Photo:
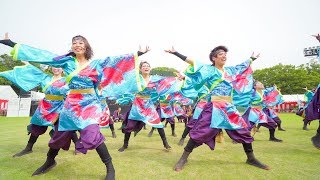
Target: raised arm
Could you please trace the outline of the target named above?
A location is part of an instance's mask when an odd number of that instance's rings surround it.
[[[194,60],[191,59],[186,56],[183,55],[178,52],[173,48],[175,47],[170,48],[172,49],[165,50],[165,52],[170,53],[175,55],[184,61],[191,65],[194,65]]]
[[[320,42],[320,34],[319,33],[316,35],[311,35],[314,37]]]
[[[4,39],[0,40],[0,43],[11,47],[13,48],[13,47],[17,44],[9,39],[8,33],[5,33]]]

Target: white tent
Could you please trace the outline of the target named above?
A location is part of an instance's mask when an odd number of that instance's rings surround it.
[[[304,96],[304,94],[292,94],[290,95],[283,95],[284,102],[298,102],[305,101]]]
[[[31,100],[31,98],[19,98],[18,96],[13,90],[10,86],[6,85],[0,85],[0,99],[7,100],[8,100],[7,109],[7,117],[22,117],[29,116],[30,112]]]
[[[34,101],[38,101],[42,100],[45,96],[45,94],[40,92],[32,91],[31,92],[31,100]]]
[[[18,98],[18,96],[15,92],[11,87],[12,86],[6,85],[0,85],[0,99],[7,100],[13,99],[14,98]]]

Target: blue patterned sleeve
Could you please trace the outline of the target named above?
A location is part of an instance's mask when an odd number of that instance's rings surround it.
[[[48,51],[32,47],[27,45],[21,44],[16,44],[11,52],[11,54],[15,60],[19,60],[44,64],[56,67],[60,67],[63,68],[65,74],[67,75],[71,73],[76,67],[76,61],[73,57],[69,56],[64,56],[62,57]]]
[[[194,61],[194,64],[188,66],[184,73],[189,77],[195,90],[199,90],[200,88],[204,86],[204,85],[210,77],[215,76],[213,75],[219,74],[218,70],[215,68],[210,67],[210,65],[205,65],[201,63],[198,61]]]
[[[43,72],[39,69],[30,64],[22,66],[16,66],[13,70],[5,71],[0,73],[0,76],[6,78],[16,86],[25,91],[28,91],[40,85],[43,87],[44,85],[43,81],[44,82],[48,82],[48,80],[52,77],[48,75]]]
[[[138,56],[134,54],[127,54],[125,55],[108,57],[103,60],[97,60],[97,70],[101,75],[100,84],[102,88],[104,96],[118,96],[122,94],[127,94],[134,93],[138,92],[142,90],[139,77],[139,73]]]

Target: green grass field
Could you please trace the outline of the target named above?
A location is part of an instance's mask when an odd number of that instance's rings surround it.
[[[276,131],[276,137],[284,140],[283,144],[268,141],[269,136],[267,128],[261,127],[261,132],[255,135],[255,140],[253,144],[255,154],[258,159],[269,165],[272,169],[268,171],[259,169],[245,164],[246,157],[241,144],[233,144],[225,132],[225,142],[216,144],[216,148],[213,152],[205,145],[196,148],[189,157],[189,160],[183,171],[178,173],[172,170],[174,165],[180,157],[184,148],[177,145],[182,133],[184,127],[183,123],[177,123],[176,132],[179,137],[172,137],[170,127],[165,129],[169,143],[172,147],[171,151],[165,151],[160,138],[156,130],[151,138],[147,137],[150,127],[146,130],[142,130],[136,137],[132,136],[129,143],[129,147],[124,153],[120,153],[116,150],[121,147],[123,142],[123,135],[120,130],[116,130],[117,135],[116,139],[111,138],[111,131],[108,129],[102,129],[102,133],[106,136],[106,144],[112,156],[114,165],[116,170],[116,179],[234,179],[320,179],[320,150],[316,149],[311,143],[310,138],[314,135],[318,125],[317,121],[311,122],[310,131],[303,131],[301,118],[293,114],[279,114],[283,122],[283,126],[287,131]],[[19,158],[14,158],[11,156],[24,148],[29,137],[26,133],[26,127],[29,123],[29,118],[8,118],[0,117],[0,179],[30,179],[33,172],[44,163],[48,149],[47,145],[49,138],[48,132],[44,135],[40,136],[33,149],[33,153],[24,156]],[[56,159],[58,165],[47,173],[41,176],[33,177],[32,179],[103,179],[105,175],[105,167],[95,150],[89,152],[85,155],[73,155],[74,145],[72,144],[70,151],[60,151]],[[115,128],[120,127],[120,123],[116,123]]]

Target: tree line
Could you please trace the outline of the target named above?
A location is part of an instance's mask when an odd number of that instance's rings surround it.
[[[282,94],[302,94],[306,91],[302,89],[306,87],[311,90],[311,89],[316,87],[320,82],[320,65],[315,62],[309,62],[311,63],[302,64],[298,66],[292,65],[284,65],[280,63],[272,67],[262,69],[254,71],[253,75],[254,79],[260,81],[267,87],[275,85],[281,90]],[[10,70],[17,66],[25,65],[20,61],[16,61],[12,59],[12,57],[6,54],[2,54],[4,55],[0,55],[0,72]],[[175,76],[174,72],[178,72],[175,68],[161,67],[156,67],[151,70],[151,74],[155,75],[166,76]],[[5,79],[0,77],[0,85],[13,85]],[[38,67],[38,64],[32,64]],[[50,73],[48,70],[45,72]]]

